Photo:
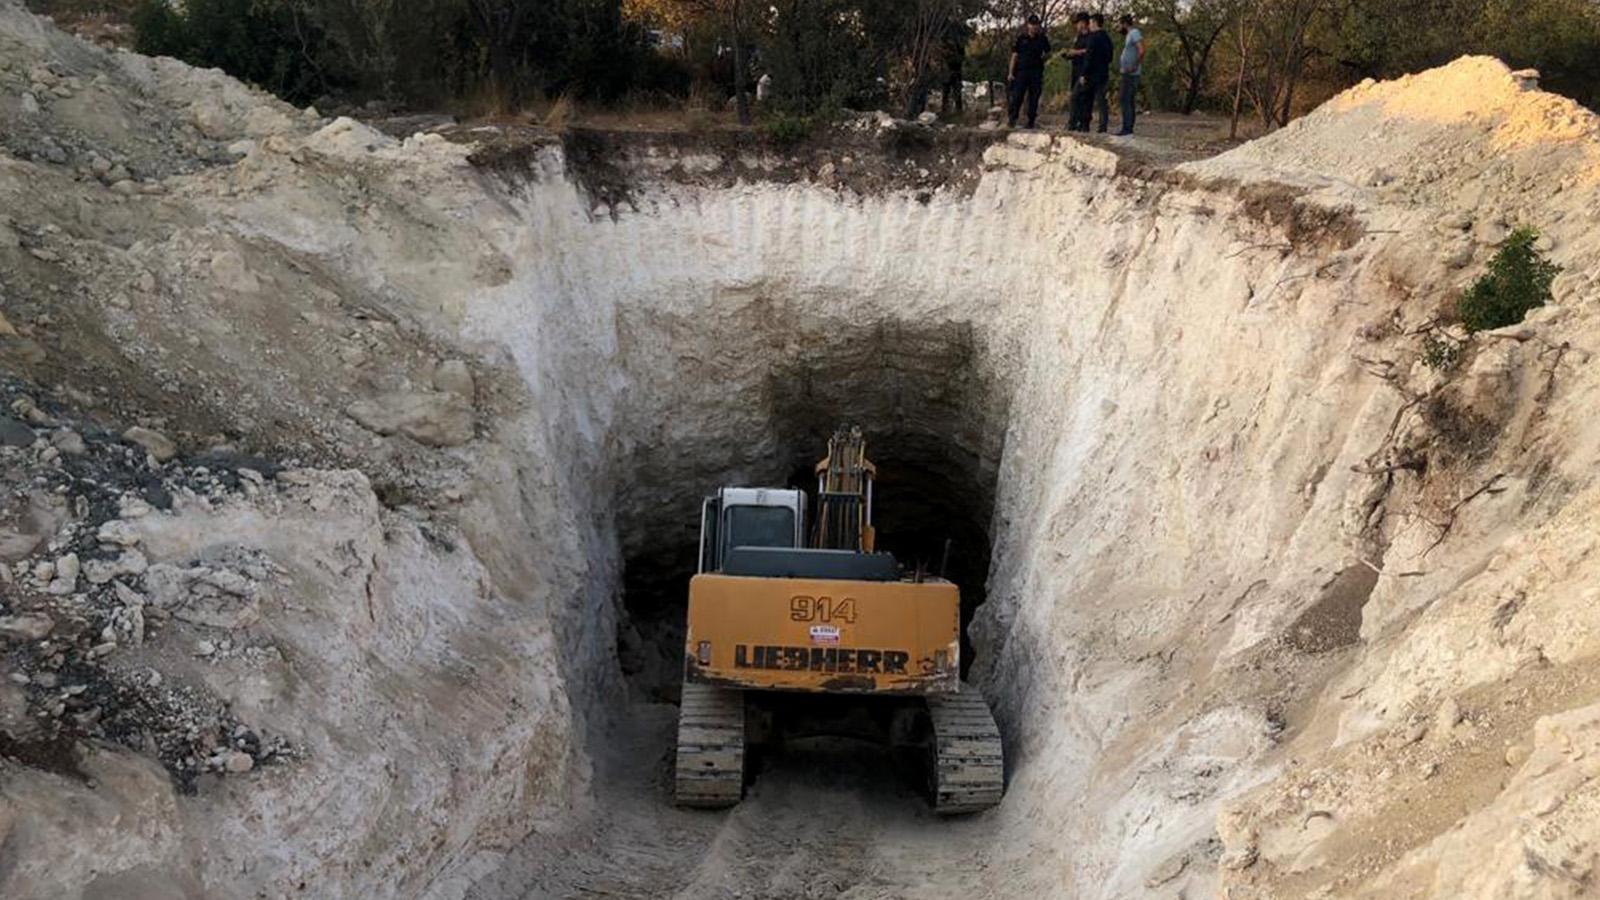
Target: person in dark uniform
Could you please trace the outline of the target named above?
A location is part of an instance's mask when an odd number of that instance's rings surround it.
[[[1085,75],[1088,98],[1081,120],[1082,130],[1087,131],[1090,124],[1091,112],[1098,112],[1098,133],[1108,132],[1109,113],[1108,94],[1110,76],[1110,68],[1115,52],[1113,42],[1105,27],[1105,16],[1097,13],[1090,17]]]
[[[972,35],[972,28],[964,22],[958,22],[947,28],[940,52],[945,69],[945,77],[942,85],[941,112],[946,115],[964,110],[964,66],[966,54],[966,46]]]
[[[1029,15],[1023,34],[1017,37],[1010,60],[1007,80],[1010,92],[1008,115],[1008,127],[1015,127],[1025,101],[1027,108],[1027,129],[1035,128],[1042,86],[1045,61],[1050,51],[1050,46],[1037,15]]]
[[[1088,131],[1088,116],[1084,93],[1086,89],[1085,70],[1088,58],[1089,28],[1090,18],[1087,13],[1079,12],[1073,16],[1072,21],[1076,32],[1076,36],[1073,48],[1064,54],[1070,59],[1071,69],[1069,88],[1068,131]]]

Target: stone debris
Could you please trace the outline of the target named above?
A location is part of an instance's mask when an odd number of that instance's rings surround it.
[[[115,558],[90,560],[85,567],[85,576],[92,585],[103,585],[123,576],[135,576],[144,574],[148,566],[146,557],[135,549],[123,549]]]
[[[126,746],[157,758],[181,786],[193,786],[214,747],[232,747],[216,774],[237,775],[293,753],[281,737],[262,742],[250,728],[248,746],[228,738],[242,724],[220,699],[195,687],[167,685],[158,671],[132,679],[122,671],[122,656],[174,628],[243,629],[256,621],[259,589],[285,572],[259,552],[213,547],[192,565],[161,564],[153,583],[139,523],[170,515],[175,498],[194,505],[243,501],[246,486],[260,499],[269,483],[260,470],[274,468],[263,462],[209,456],[206,465],[166,465],[158,481],[147,463],[161,445],[136,428],[119,435],[90,423],[63,420],[57,410],[44,408],[6,379],[0,379],[0,395],[14,416],[50,426],[48,438],[0,455],[0,468],[9,483],[33,486],[0,506],[0,568],[19,593],[0,601],[0,646],[7,650],[8,683],[22,692],[24,731],[7,724],[7,698],[0,695],[0,736],[24,743],[92,738]],[[264,649],[229,656],[259,667],[272,659]],[[152,591],[167,608],[151,602]]]
[[[150,603],[180,620],[208,627],[233,630],[246,627],[258,621],[260,614],[255,584],[240,573],[201,566],[183,567],[159,562],[146,569],[144,581]]]
[[[100,524],[96,532],[96,539],[101,543],[127,547],[136,546],[141,540],[138,530],[130,522],[113,519]]]
[[[1433,732],[1436,738],[1443,739],[1449,738],[1458,723],[1462,722],[1463,716],[1462,711],[1457,701],[1453,698],[1446,698],[1440,705],[1436,713],[1433,726]]]

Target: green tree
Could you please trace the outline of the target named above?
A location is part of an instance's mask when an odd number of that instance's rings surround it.
[[[1177,51],[1171,70],[1178,76],[1182,99],[1178,108],[1184,115],[1194,112],[1206,87],[1212,57],[1219,40],[1238,14],[1241,0],[1143,0],[1135,5],[1136,15],[1154,30],[1172,38],[1167,44]]]
[[[1463,324],[1469,332],[1496,329],[1521,322],[1529,310],[1543,305],[1550,300],[1553,281],[1561,269],[1547,260],[1537,248],[1538,233],[1530,228],[1517,228],[1506,240],[1491,260],[1487,271],[1458,299],[1457,310]]]
[[[772,79],[771,103],[779,111],[806,116],[832,111],[861,97],[875,70],[857,5],[849,0],[779,0],[771,5],[761,41],[762,64]]]
[[[320,29],[300,16],[298,10],[287,3],[264,0],[187,0],[179,12],[162,0],[144,0],[134,12],[135,46],[142,52],[174,56],[201,67],[215,67],[288,98],[304,102],[327,85],[316,59],[326,43]]]

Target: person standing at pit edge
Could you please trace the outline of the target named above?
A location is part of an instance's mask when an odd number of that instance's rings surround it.
[[[1063,54],[1070,59],[1071,73],[1069,88],[1068,122],[1067,131],[1088,131],[1087,81],[1084,74],[1087,62],[1089,35],[1089,15],[1081,11],[1073,15],[1072,20],[1076,35],[1073,48]]]
[[[1092,111],[1098,111],[1098,133],[1108,132],[1109,116],[1108,94],[1110,67],[1115,52],[1113,43],[1105,28],[1105,16],[1097,13],[1090,16],[1085,73],[1088,92],[1088,103],[1093,106],[1086,105],[1081,118],[1082,130],[1088,131]]]
[[[1119,104],[1121,116],[1121,123],[1118,136],[1132,136],[1136,112],[1135,99],[1142,71],[1142,63],[1146,50],[1142,32],[1136,25],[1131,15],[1124,14],[1119,18],[1118,29],[1125,37],[1119,61],[1121,80],[1119,88]]]
[[[1007,80],[1010,91],[1008,115],[1008,127],[1015,127],[1024,102],[1027,106],[1027,129],[1035,128],[1042,86],[1045,61],[1050,51],[1050,44],[1037,15],[1029,15],[1024,30],[1016,39],[1010,61]]]

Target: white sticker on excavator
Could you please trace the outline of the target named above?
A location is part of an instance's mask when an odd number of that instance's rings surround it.
[[[824,624],[815,624],[810,626],[809,632],[811,641],[816,644],[838,644],[840,639],[840,631],[837,626]]]

